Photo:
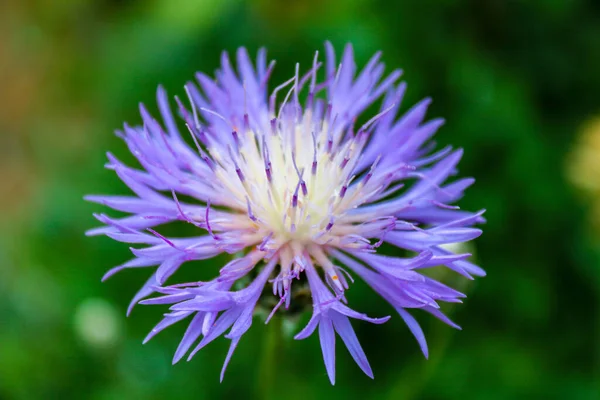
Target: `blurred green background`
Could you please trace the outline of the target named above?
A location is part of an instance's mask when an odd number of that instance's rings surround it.
[[[313,399],[371,398],[384,399],[600,399],[600,236],[590,211],[600,194],[570,183],[566,176],[576,176],[579,182],[600,182],[600,145],[592,152],[589,141],[600,143],[600,125],[590,128],[587,142],[578,136],[583,126],[600,112],[600,2],[593,0],[416,0],[412,1],[322,0],[220,0],[87,1],[83,0],[3,0],[0,5],[0,276],[0,399],[171,399],[256,398]],[[218,66],[221,51],[246,46],[254,53],[263,44],[277,63],[272,83],[291,76],[297,60],[307,67],[325,39],[331,39],[339,53],[346,42],[353,43],[360,64],[381,48],[389,68],[403,67],[409,87],[404,109],[427,95],[434,98],[429,115],[448,119],[436,140],[466,148],[460,174],[478,178],[460,206],[467,209],[488,209],[484,235],[475,242],[478,261],[489,275],[470,284],[449,275],[447,280],[469,294],[466,303],[448,311],[464,331],[456,332],[428,315],[416,313],[430,341],[430,361],[424,360],[408,330],[388,306],[359,282],[349,296],[356,309],[377,316],[392,314],[393,320],[382,326],[356,322],[354,326],[376,374],[373,382],[363,374],[338,342],[336,387],[329,386],[316,335],[305,341],[282,340],[274,346],[268,342],[277,327],[256,321],[234,355],[222,385],[217,379],[229,342],[221,338],[187,363],[169,364],[185,325],[173,326],[144,346],[140,343],[164,310],[139,305],[128,319],[124,315],[128,301],[147,277],[147,271],[127,271],[101,284],[103,272],[129,258],[128,246],[103,238],[85,238],[82,232],[96,225],[91,212],[108,210],[81,200],[85,193],[127,193],[126,188],[103,165],[108,150],[131,162],[123,143],[111,133],[125,121],[138,124],[137,103],[142,100],[154,110],[156,84],[163,83],[171,94],[183,94],[182,86],[198,69],[210,73]],[[218,263],[201,264],[208,275],[218,272]],[[579,153],[586,153],[589,162],[577,162]]]

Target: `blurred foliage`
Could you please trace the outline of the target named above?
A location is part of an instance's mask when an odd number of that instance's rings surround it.
[[[591,0],[412,0],[393,2],[381,0],[254,0],[152,0],[148,1],[82,0],[4,0],[0,5],[0,75],[2,79],[0,118],[0,283],[0,399],[250,398],[323,399],[364,397],[402,399],[600,399],[600,242],[587,228],[589,202],[578,203],[566,180],[565,164],[578,180],[600,180],[600,175],[586,173],[591,164],[574,168],[567,154],[584,122],[600,114],[600,2]],[[375,382],[362,375],[341,345],[338,349],[338,384],[329,387],[316,336],[298,343],[285,337],[274,346],[276,323],[265,326],[258,320],[241,342],[222,385],[217,380],[228,342],[220,339],[189,362],[171,366],[169,361],[185,328],[174,326],[143,347],[140,341],[161,316],[158,308],[138,306],[127,321],[123,313],[130,298],[147,276],[142,272],[124,272],[103,285],[98,281],[106,269],[128,259],[128,247],[105,238],[85,238],[82,232],[96,224],[90,215],[100,207],[82,202],[84,193],[126,193],[125,187],[109,172],[102,169],[106,149],[131,162],[124,145],[111,132],[125,121],[138,123],[137,101],[153,106],[156,85],[163,82],[171,94],[182,94],[182,86],[198,70],[210,72],[217,67],[221,51],[244,45],[253,51],[264,44],[278,64],[272,78],[276,83],[290,76],[297,60],[307,67],[325,39],[331,39],[339,52],[346,41],[354,44],[359,63],[381,48],[387,65],[403,67],[409,88],[404,108],[427,95],[434,99],[429,116],[443,115],[448,121],[436,140],[466,148],[460,173],[478,178],[461,204],[466,209],[488,208],[485,233],[476,243],[479,260],[489,276],[468,285],[469,299],[451,311],[464,330],[459,333],[419,313],[431,345],[430,361],[424,360],[407,329],[396,316],[384,326],[354,323],[375,372]],[[356,308],[375,316],[394,312],[358,281],[349,296]],[[219,259],[213,263],[190,263],[181,273],[196,277],[199,269],[209,276],[217,272]],[[271,372],[263,367],[267,356],[277,365]],[[578,146],[592,146],[582,138]]]

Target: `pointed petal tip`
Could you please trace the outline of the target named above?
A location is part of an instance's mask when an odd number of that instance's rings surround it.
[[[102,278],[101,277],[101,282],[104,282],[117,273],[124,269],[124,267],[122,266],[117,266],[113,268],[112,268],[104,274]]]
[[[198,352],[207,344],[204,340],[206,337],[206,335],[200,342],[192,351],[187,358],[187,360],[185,361],[189,362],[195,355]]]
[[[393,74],[397,75],[396,76],[394,80],[394,81],[398,79],[403,76],[404,72],[404,70],[400,68],[393,70],[392,73]],[[398,87],[403,83],[405,82],[400,82],[398,85]]]
[[[163,274],[159,275],[157,274],[156,280],[159,286],[162,286],[166,280],[167,277]]]
[[[101,282],[104,282],[110,278],[110,277],[114,274],[110,272],[112,271],[110,271],[106,272],[103,276],[102,275]]]
[[[178,363],[183,357],[184,353],[180,354],[177,352],[176,352],[172,360],[172,365],[174,365]],[[190,361],[190,359],[186,360],[189,361]]]
[[[417,107],[420,105],[423,107],[427,107],[431,104],[433,100],[432,97],[426,97],[420,101],[415,107]]]
[[[435,129],[437,129],[446,123],[446,120],[443,118],[435,118],[429,122],[430,124],[435,125]]]
[[[174,365],[178,363],[185,355],[186,354],[189,347],[182,347],[181,344],[180,344],[174,354],[172,360],[172,365]],[[191,360],[192,356],[191,356],[185,361],[188,362]]]
[[[478,270],[477,273],[473,272],[471,273],[474,275],[478,277],[482,277],[482,278],[487,276],[486,270],[485,272],[482,268],[479,272]]]
[[[472,232],[473,237],[469,240],[472,240],[482,235],[483,231],[481,229],[473,228],[472,229],[473,234]]]
[[[142,119],[145,117],[149,117],[149,114],[143,102],[139,102],[138,104],[138,108],[141,115],[142,115]],[[124,125],[124,129],[126,130],[130,127],[129,126],[125,121]]]
[[[377,321],[376,324],[381,324],[385,323],[391,319],[391,315],[389,315],[387,316],[374,319],[375,320]]]

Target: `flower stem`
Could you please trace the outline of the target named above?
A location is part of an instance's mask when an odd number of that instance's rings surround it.
[[[262,352],[262,356],[259,369],[259,374],[257,384],[257,394],[256,398],[266,400],[275,399],[276,387],[276,378],[281,349],[282,327],[281,318],[275,315],[268,325],[264,338]]]

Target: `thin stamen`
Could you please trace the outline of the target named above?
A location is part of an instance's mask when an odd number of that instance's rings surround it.
[[[210,235],[216,240],[220,240],[220,237],[214,233],[210,224],[209,214],[210,210],[210,199],[208,199],[207,204],[205,215],[205,218],[206,228]]]
[[[192,110],[193,118],[195,125],[196,129],[199,131],[201,130],[200,126],[201,127],[195,104],[191,95],[188,85],[185,85],[184,88],[188,97]]]

